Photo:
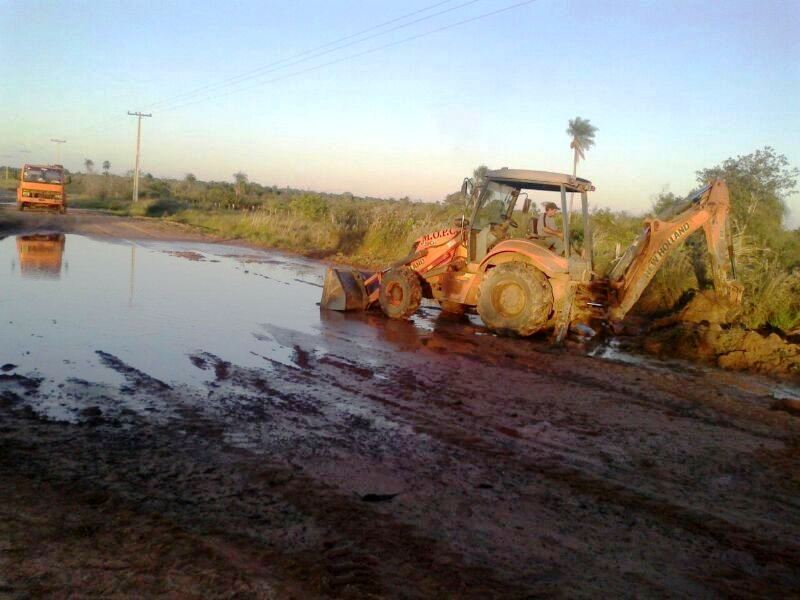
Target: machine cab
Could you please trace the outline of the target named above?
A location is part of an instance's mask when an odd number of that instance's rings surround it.
[[[543,191],[559,193],[563,220],[564,240],[569,238],[569,212],[567,208],[567,192],[580,195],[582,212],[584,217],[584,245],[591,265],[591,231],[589,226],[588,193],[595,189],[591,182],[585,179],[566,174],[541,171],[502,168],[498,170],[493,170],[486,173],[486,183],[470,193],[467,205],[471,212],[469,239],[469,261],[480,261],[493,246],[508,237],[508,228],[518,226],[513,217],[513,211],[520,198],[524,197],[523,214],[530,210],[531,200],[527,196],[527,191]],[[570,258],[569,244],[565,244],[563,258]],[[466,183],[461,191],[468,191]]]
[[[471,204],[472,209],[469,221],[468,254],[470,262],[480,262],[486,255],[489,248],[506,237],[508,228],[517,224],[511,218],[520,194],[520,189],[504,184],[493,181],[487,181],[474,195]]]

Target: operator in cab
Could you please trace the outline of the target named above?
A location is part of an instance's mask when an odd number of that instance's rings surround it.
[[[534,236],[544,241],[557,254],[562,254],[564,250],[563,233],[559,229],[555,219],[556,213],[560,211],[557,205],[551,201],[544,203],[544,211],[534,223]]]

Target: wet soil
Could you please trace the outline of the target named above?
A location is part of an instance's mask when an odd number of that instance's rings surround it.
[[[2,277],[0,366],[0,598],[88,596],[411,598],[641,597],[790,597],[800,592],[800,418],[775,403],[795,401],[797,390],[766,378],[702,367],[550,347],[546,341],[495,338],[474,319],[451,319],[428,306],[411,322],[390,321],[377,314],[334,314],[316,308],[323,268],[310,261],[194,240],[164,243],[172,234],[135,221],[147,234],[116,236],[127,220],[93,215],[76,215],[69,232],[97,236],[90,240],[67,235],[60,277],[25,278],[20,268]],[[0,267],[16,257],[11,238],[0,242]],[[25,231],[49,228],[26,214]],[[62,302],[63,310],[49,309],[39,296]],[[127,264],[135,244],[135,270]],[[91,287],[90,272],[104,292]]]

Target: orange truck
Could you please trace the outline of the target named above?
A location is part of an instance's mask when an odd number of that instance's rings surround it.
[[[65,186],[65,175],[63,165],[30,165],[26,164],[20,171],[20,178],[17,193],[17,206],[20,211],[30,207],[41,207],[57,210],[62,214],[66,212],[67,206],[67,196]]]

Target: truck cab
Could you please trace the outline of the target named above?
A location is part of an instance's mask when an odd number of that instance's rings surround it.
[[[17,190],[17,206],[19,210],[32,207],[37,207],[53,209],[65,214],[67,207],[67,198],[65,186],[66,180],[63,165],[30,165],[26,164],[20,171],[20,178]]]

